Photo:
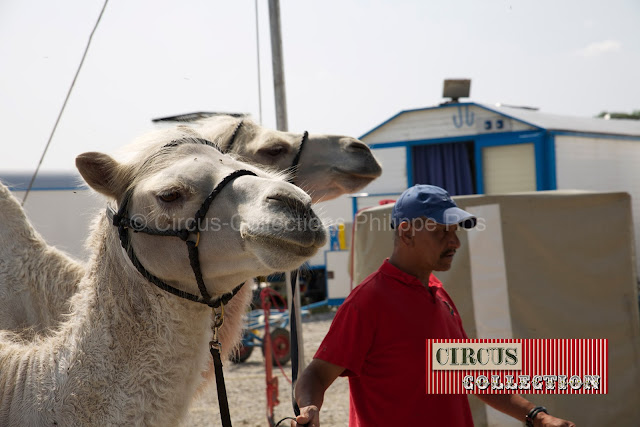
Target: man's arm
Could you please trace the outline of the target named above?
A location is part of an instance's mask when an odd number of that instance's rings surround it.
[[[318,359],[313,359],[311,363],[305,368],[296,384],[295,391],[296,400],[300,408],[301,414],[296,418],[296,422],[291,422],[291,427],[303,426],[316,427],[320,427],[319,412],[323,402],[325,391],[344,370],[344,368],[328,362]]]
[[[497,394],[491,395],[476,395],[477,397],[490,406],[523,422],[525,417],[535,405],[519,395]],[[573,422],[568,421],[554,417],[541,411],[534,419],[534,427],[576,427]]]

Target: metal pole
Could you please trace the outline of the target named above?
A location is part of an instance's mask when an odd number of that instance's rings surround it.
[[[279,131],[288,131],[285,84],[283,64],[283,59],[282,44],[280,22],[280,13],[279,0],[269,0],[270,33],[271,37],[272,62],[274,86],[274,91],[276,115],[276,126]]]
[[[274,92],[276,112],[276,121],[277,129],[281,131],[288,131],[285,84],[283,64],[283,58],[281,32],[279,0],[269,0],[270,33],[271,37],[272,62],[274,85]],[[304,368],[304,356],[301,311],[301,300],[298,280],[296,281],[294,294],[291,286],[287,286],[287,293],[288,307],[290,316],[295,316],[297,328],[298,346],[298,379]],[[297,309],[295,313],[291,313],[291,302],[295,300]],[[287,285],[291,284],[291,272],[286,272]],[[295,276],[299,280],[299,274]]]
[[[255,0],[254,4],[255,8],[255,15],[256,37],[257,66],[258,94],[259,120],[259,124],[262,125],[262,108],[261,87],[261,83],[260,46],[259,24],[258,13],[258,0]]]

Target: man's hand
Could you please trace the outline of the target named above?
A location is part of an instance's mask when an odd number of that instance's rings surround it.
[[[302,373],[296,384],[295,391],[296,401],[300,408],[301,414],[296,418],[296,422],[291,421],[291,427],[305,426],[320,427],[319,412],[323,402],[325,391],[344,370],[345,368],[338,366],[320,359],[313,359]]]
[[[573,422],[554,417],[543,412],[539,412],[536,416],[533,421],[534,423],[534,427],[577,427]]]
[[[296,421],[291,421],[291,427],[299,427],[303,426],[312,427],[320,427],[319,410],[316,406],[312,405],[311,406],[307,406],[300,409],[301,414],[296,417]]]

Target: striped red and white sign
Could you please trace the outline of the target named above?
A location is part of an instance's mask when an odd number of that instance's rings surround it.
[[[608,368],[608,340],[604,339],[484,339],[462,340],[428,339],[426,343],[426,394],[433,394],[607,394],[608,390],[607,376]],[[499,348],[514,348],[513,343],[519,343],[518,357],[521,369],[506,369],[486,370],[476,357],[474,365],[474,357],[468,358],[469,354],[482,355],[486,360],[486,355],[495,354]],[[460,369],[460,366],[447,366],[447,360],[451,365],[451,358],[445,357],[449,354],[442,344],[453,344],[450,355],[457,351],[456,365],[462,361],[460,344],[471,344],[464,356],[469,369]],[[438,348],[440,353],[436,359]]]

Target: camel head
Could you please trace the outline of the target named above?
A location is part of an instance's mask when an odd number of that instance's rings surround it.
[[[241,119],[229,116],[218,116],[200,121],[198,130],[206,137],[216,137],[218,142],[223,149],[236,153],[246,161],[272,167],[278,170],[291,172],[292,182],[309,193],[313,202],[331,200],[341,195],[355,192],[363,188],[373,180],[381,175],[381,167],[366,144],[354,138],[345,136],[325,135],[309,135],[303,144],[303,134],[284,132],[264,128],[245,118]]]
[[[213,296],[228,292],[240,283],[252,277],[297,268],[325,244],[326,236],[322,224],[311,208],[311,198],[299,188],[285,181],[281,175],[266,172],[225,155],[209,142],[199,138],[195,132],[176,128],[155,132],[126,148],[120,160],[94,151],[77,156],[76,164],[82,176],[92,188],[114,200],[118,207],[126,206],[125,216],[151,231],[189,230],[188,241],[197,241],[201,270],[208,292]],[[147,232],[133,232],[127,229],[129,242],[142,265],[152,274],[178,289],[197,294],[198,289],[183,237],[151,234]],[[203,218],[196,223],[201,232],[194,229],[198,210]],[[248,173],[235,177],[229,175],[244,169]],[[207,209],[204,202],[217,192]],[[113,235],[118,235],[118,228],[111,225]]]

